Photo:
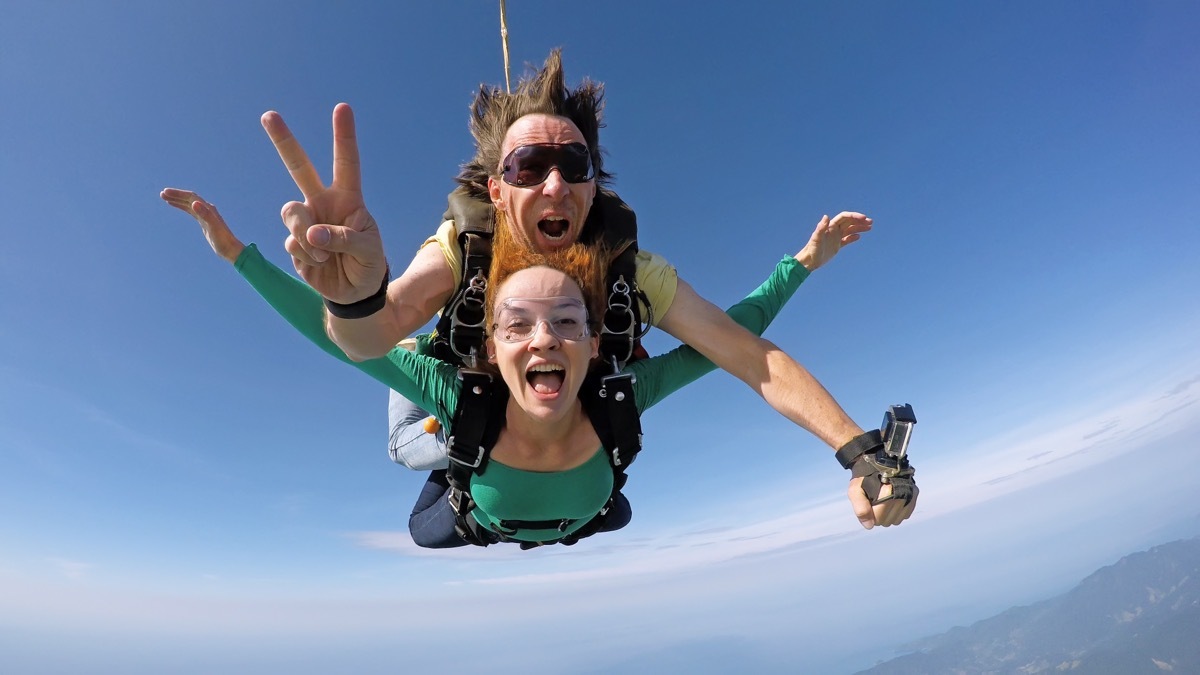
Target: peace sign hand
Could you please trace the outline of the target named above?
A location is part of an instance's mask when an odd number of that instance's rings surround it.
[[[296,272],[325,298],[336,303],[349,304],[369,297],[379,289],[386,274],[387,265],[380,233],[363,200],[359,156],[352,110],[348,104],[340,103],[333,110],[334,155],[332,184],[326,187],[298,141],[277,112],[269,111],[260,120],[303,197],[305,202],[290,202],[284,205],[281,216],[290,233],[285,242],[285,248],[292,257]]]

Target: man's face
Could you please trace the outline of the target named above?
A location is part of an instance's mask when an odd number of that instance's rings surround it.
[[[578,240],[596,192],[595,178],[583,183],[567,183],[558,169],[552,169],[542,183],[528,187],[516,187],[496,178],[489,178],[488,185],[491,198],[498,211],[503,211],[511,231],[516,239],[535,251],[546,252],[567,247]],[[566,118],[543,114],[533,114],[520,118],[508,129],[502,149],[502,157],[506,157],[516,148],[527,145],[585,143],[583,135],[572,121]]]

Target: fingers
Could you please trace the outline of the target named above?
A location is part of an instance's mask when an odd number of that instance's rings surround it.
[[[373,244],[379,239],[371,233],[365,235],[352,227],[329,225],[319,225],[309,229],[307,233],[309,249],[330,253],[345,253],[356,259],[361,260],[373,259],[379,255],[378,247]]]
[[[347,103],[340,103],[334,108],[333,116],[334,152],[333,187],[357,192],[361,192],[361,178],[360,163],[353,112]]]
[[[203,233],[210,246],[217,255],[234,264],[246,247],[232,232],[214,205],[205,201],[197,194],[191,191],[168,188],[160,192],[160,197],[170,205],[188,213],[200,224]]]
[[[279,114],[273,110],[262,115],[261,122],[291,176],[307,200],[325,189],[318,173],[301,146]]]
[[[844,237],[849,235],[860,234],[870,230],[874,220],[863,214],[855,212],[842,212],[830,219],[829,226],[829,232],[839,232],[845,244]]]
[[[228,228],[224,220],[213,205],[198,198],[191,203],[190,207],[192,212],[202,224],[209,228],[216,227],[227,230]]]
[[[862,488],[863,477],[851,479],[847,493],[856,516],[865,529],[871,529],[876,525],[888,527],[900,524],[911,516],[915,509],[919,490],[913,485],[913,495],[907,504],[901,499],[886,499],[892,495],[892,486],[886,483],[882,487],[877,498],[887,500],[873,506]]]
[[[214,228],[228,230],[228,226],[217,211],[216,207],[205,201],[195,192],[171,188],[166,188],[160,193],[160,197],[170,205],[188,213],[198,220],[206,230]]]
[[[165,188],[160,193],[160,197],[171,206],[184,211],[194,216],[196,215],[192,208],[193,202],[202,201],[199,195],[191,191],[172,188]]]
[[[900,524],[913,514],[916,505],[916,501],[919,491],[914,483],[912,487],[913,492],[912,497],[907,503],[901,499],[891,499],[873,507],[874,515],[876,524],[886,527]],[[891,486],[887,486],[887,491],[881,491],[881,498],[892,495]]]
[[[824,214],[816,226],[812,235],[811,239],[819,239],[821,236],[830,231],[831,225],[831,219],[826,215]]]
[[[872,529],[876,523],[875,518],[875,512],[870,501],[867,497],[862,488],[863,477],[857,477],[850,480],[847,494],[856,516],[859,520],[861,525],[866,529]]]
[[[329,253],[310,243],[309,231],[314,224],[311,212],[303,203],[293,201],[285,204],[281,212],[281,217],[289,232],[289,236],[285,239],[285,250],[293,257],[296,264],[302,264],[312,266],[320,265],[329,259]]]
[[[889,499],[893,493],[893,486],[885,484],[881,487],[877,500],[885,500],[872,506],[874,520],[877,525],[887,527],[899,522],[895,520],[898,510],[896,505],[903,505],[903,503],[893,499]]]

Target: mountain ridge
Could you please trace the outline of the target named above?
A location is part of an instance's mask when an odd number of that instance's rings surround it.
[[[902,649],[910,652],[861,671],[856,675],[919,675],[980,673],[1032,675],[1039,673],[1122,675],[1137,673],[1200,673],[1200,575],[1200,536],[1163,544],[1127,556],[1089,575],[1067,593],[1029,605],[1014,607],[979,622],[906,644]]]

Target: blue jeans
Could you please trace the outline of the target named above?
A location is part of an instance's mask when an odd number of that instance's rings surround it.
[[[458,536],[455,530],[455,515],[447,497],[450,487],[443,470],[433,470],[430,475],[419,496],[409,520],[410,535],[416,544],[424,548],[449,548],[467,545],[467,542]],[[631,506],[624,494],[618,493],[613,506],[600,532],[614,531],[625,527],[632,518]]]
[[[431,415],[426,411],[394,391],[390,391],[389,402],[389,455],[393,461],[413,470],[422,471],[447,468],[448,464],[445,430],[444,427],[433,434],[424,431],[423,421]]]

